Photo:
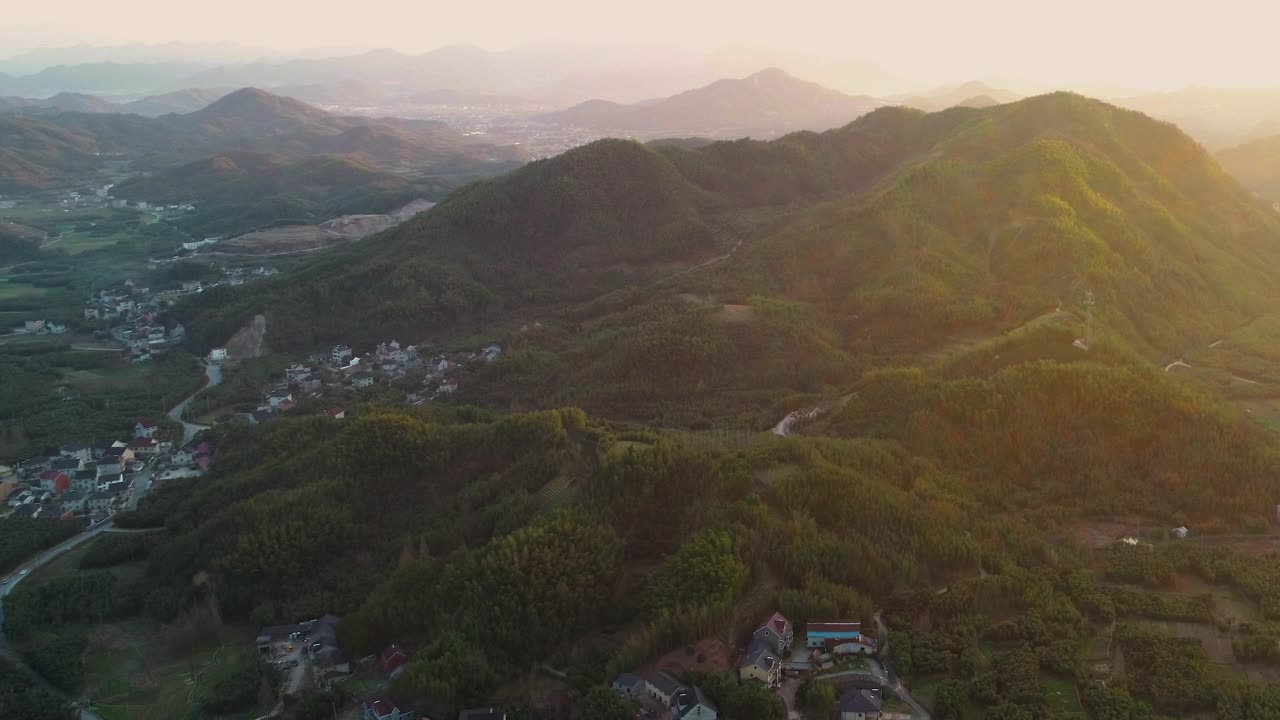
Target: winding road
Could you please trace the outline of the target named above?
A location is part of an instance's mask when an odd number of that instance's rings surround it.
[[[31,571],[48,564],[73,548],[94,538],[111,528],[114,520],[108,519],[95,526],[43,552],[20,567],[22,569],[7,576],[7,582],[0,585],[0,654],[16,667],[21,670],[40,686],[57,697],[65,699],[69,704],[78,706],[80,720],[104,720],[89,708],[81,706],[78,700],[52,685],[32,669],[20,655],[13,651],[3,633],[3,609],[4,599],[28,574],[22,574],[21,570]]]
[[[200,432],[209,428],[209,426],[190,423],[183,419],[186,409],[198,394],[209,387],[221,384],[222,380],[222,371],[220,366],[207,362],[204,367],[207,380],[205,385],[171,409],[167,414],[169,418],[182,424],[184,432],[183,443],[189,443]]]

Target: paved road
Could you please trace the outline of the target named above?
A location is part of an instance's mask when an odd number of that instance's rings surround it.
[[[912,708],[915,716],[918,720],[931,720],[931,715],[922,705],[912,697],[895,672],[893,672],[889,654],[890,646],[890,636],[881,611],[874,613],[873,619],[883,640],[880,652],[880,657],[887,676],[887,685],[891,688],[895,695]]]
[[[786,678],[779,690],[779,695],[783,701],[786,708],[788,720],[801,720],[802,716],[796,707],[796,696],[798,689],[803,682],[803,678],[798,676],[794,677]]]
[[[209,363],[204,365],[207,378],[207,383],[190,396],[179,403],[168,413],[168,417],[182,424],[184,431],[183,444],[188,443],[200,432],[209,428],[209,426],[186,422],[183,418],[185,411],[194,398],[206,388],[222,384],[222,374],[221,367],[215,364]]]
[[[96,537],[101,533],[107,531],[113,524],[113,520],[108,519],[91,528],[40,554],[9,575],[7,583],[0,584],[0,654],[29,675],[45,689],[58,697],[66,699],[69,704],[78,704],[78,701],[50,684],[30,667],[21,657],[11,650],[3,633],[3,600],[27,575],[21,574],[22,568],[30,571],[43,566],[75,547]],[[90,709],[81,707],[80,712],[80,720],[103,720]]]
[[[142,497],[149,491],[152,483],[153,471],[156,462],[153,458],[151,461],[147,462],[142,470],[134,474],[133,483],[127,507],[128,510],[135,510]]]

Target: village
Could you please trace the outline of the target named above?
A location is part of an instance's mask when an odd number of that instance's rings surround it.
[[[98,290],[84,304],[82,315],[86,322],[102,322],[110,329],[94,331],[97,338],[114,340],[126,351],[131,362],[143,362],[181,343],[185,338],[185,331],[180,323],[168,328],[159,320],[161,312],[177,303],[182,297],[223,285],[238,286],[254,279],[269,277],[278,273],[274,268],[262,266],[254,268],[231,268],[224,270],[221,278],[212,282],[182,281],[177,288],[157,290],[126,280],[118,286]],[[34,317],[9,330],[11,335],[60,335],[68,332],[68,325]]]
[[[4,518],[38,518],[52,521],[82,519],[94,527],[108,520],[119,511],[136,508],[138,503],[157,481],[204,475],[215,457],[215,445],[206,441],[177,444],[168,439],[159,421],[141,418],[135,425],[132,438],[71,443],[61,446],[56,456],[38,456],[27,459],[13,467],[0,466],[0,502],[4,502]]]
[[[340,403],[344,396],[361,391],[369,391],[394,384],[403,390],[403,403],[410,406],[419,406],[429,401],[451,397],[458,389],[462,371],[495,362],[503,351],[497,343],[489,343],[477,351],[439,352],[428,355],[421,351],[422,345],[403,345],[395,340],[380,343],[370,352],[362,356],[345,344],[336,345],[325,352],[311,353],[304,362],[288,364],[279,379],[261,388],[261,402],[252,410],[223,414],[212,419],[215,425],[241,420],[258,425],[275,414],[292,411],[306,400],[312,409],[336,419],[346,417]],[[216,366],[233,365],[237,362],[225,347],[212,349],[207,358],[208,362]],[[327,401],[339,402],[337,407]]]
[[[879,660],[883,648],[876,638],[863,634],[860,620],[814,620],[806,624],[800,637],[791,621],[777,611],[764,619],[737,650],[737,660],[728,666],[739,684],[756,684],[780,695],[791,719],[798,718],[796,691],[806,680],[829,684],[836,695],[838,720],[928,720],[928,714],[908,694]],[[392,681],[402,673],[412,654],[399,644],[388,645],[380,654],[352,661],[337,642],[339,617],[327,615],[291,625],[261,627],[256,640],[260,655],[284,673],[283,691],[292,694],[308,688],[330,689],[336,684],[353,680],[368,691],[358,709],[360,720],[427,720],[425,716],[391,699],[388,693]],[[692,646],[683,653],[670,653],[649,670],[622,673],[612,681],[611,690],[632,706],[636,717],[654,720],[717,720],[721,712],[703,689],[693,681]],[[508,714],[496,707],[481,707],[460,711],[459,720],[506,720]],[[554,679],[565,674],[544,665],[538,669]],[[689,664],[680,660],[690,655]]]

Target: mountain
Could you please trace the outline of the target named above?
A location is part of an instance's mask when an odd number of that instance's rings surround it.
[[[300,101],[276,95],[254,88],[245,88],[228,94],[199,110],[190,113],[165,117],[163,121],[184,131],[227,140],[264,137],[301,132],[337,133],[350,128],[353,124]]]
[[[882,104],[869,96],[850,96],[799,80],[778,69],[768,69],[742,79],[726,79],[655,102],[621,105],[598,100],[586,102],[563,111],[543,116],[543,120],[566,125],[610,131],[708,135],[718,137],[753,135],[771,136],[802,129],[821,130],[845,124]]]
[[[124,181],[113,188],[113,195],[131,200],[167,204],[195,202],[196,212],[181,222],[202,236],[217,234],[236,234],[271,225],[316,223],[344,214],[385,212],[425,194],[435,194],[439,189],[426,187],[352,157],[321,156],[292,160],[279,156],[248,152],[231,152],[192,162],[145,177]]]
[[[41,101],[41,105],[48,108],[64,112],[99,113],[126,112],[126,110],[119,105],[94,96],[81,93],[63,92]]]
[[[1224,169],[1250,190],[1259,194],[1270,203],[1280,202],[1280,135],[1275,135],[1219,151],[1214,155]]]
[[[1178,91],[1119,98],[1111,101],[1120,106],[1130,108],[1176,124],[1211,149],[1221,149],[1280,133],[1280,89],[1233,89],[1189,87]]]
[[[0,60],[0,72],[18,75],[31,74],[55,66],[71,66],[98,63],[139,64],[171,62],[196,62],[210,64],[238,63],[270,57],[278,53],[269,49],[226,43],[169,42],[153,44],[137,43],[107,46],[79,45],[67,47],[39,48]]]
[[[348,155],[358,162],[393,167],[397,170],[439,176],[455,176],[455,182],[508,169],[524,160],[523,152],[516,146],[496,146],[459,133],[440,122],[397,119],[375,119],[339,116],[292,99],[250,88],[225,95],[198,111],[151,118],[125,113],[94,113],[24,110],[26,122],[12,124],[24,132],[57,138],[68,132],[79,144],[103,155],[80,156],[75,164],[64,162],[65,153],[49,154],[55,146],[44,143],[8,146],[8,161],[0,170],[0,182],[15,188],[44,189],[58,182],[76,182],[72,169],[93,175],[110,159],[131,161],[131,169],[155,172],[220,152],[243,151],[280,155],[294,160],[316,155]],[[42,167],[47,159],[55,167]]]
[[[105,95],[133,95],[157,92],[192,85],[182,81],[207,66],[199,63],[181,62],[131,63],[101,62],[75,65],[62,65],[50,67],[33,74],[18,76],[0,76],[0,95],[16,95],[32,97],[42,97],[62,92],[72,92]]]
[[[152,117],[169,114],[184,114],[203,109],[226,94],[225,90],[190,88],[161,94],[147,96],[121,105],[122,111]]]
[[[571,335],[548,342],[546,364],[537,374],[494,378],[494,395],[532,404],[568,402],[622,418],[690,418],[696,407],[754,406],[762,385],[798,392],[846,381],[869,354],[928,353],[962,337],[989,337],[1016,330],[1034,318],[1048,318],[1030,337],[1067,336],[1046,346],[1070,358],[1086,288],[1097,301],[1094,332],[1121,356],[1161,358],[1264,312],[1280,291],[1280,225],[1177,128],[1083,97],[1060,93],[982,109],[956,108],[934,113],[883,107],[836,131],[797,134],[772,142],[719,142],[695,148],[610,141],[597,143],[458,192],[429,212],[385,235],[337,252],[307,269],[252,293],[210,294],[182,311],[189,334],[201,344],[220,344],[252,315],[266,312],[276,348],[302,352],[338,342],[369,344],[379,337],[441,335],[522,319],[565,324]],[[659,368],[665,380],[660,388],[644,378]],[[713,260],[704,272],[676,272]]]
[[[90,136],[66,130],[21,114],[0,115],[0,193],[12,193],[46,189],[91,171],[100,163],[98,143]]]
[[[1022,97],[1015,93],[988,85],[977,80],[958,85],[940,87],[927,92],[894,96],[889,99],[894,103],[931,112],[957,106],[966,107],[986,107],[992,105],[1013,102]]]

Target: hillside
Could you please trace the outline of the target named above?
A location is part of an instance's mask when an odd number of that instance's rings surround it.
[[[319,222],[341,214],[386,212],[428,190],[403,178],[347,156],[320,156],[291,161],[279,156],[245,152],[232,152],[189,163],[154,175],[123,182],[113,190],[117,197],[166,204],[194,201],[198,210],[190,217],[182,218],[182,223],[207,234],[232,234],[283,223],[302,224]]]
[[[97,141],[89,136],[60,128],[20,114],[0,116],[0,192],[11,193],[46,189],[91,171],[99,162]]]
[[[802,393],[844,384],[874,357],[933,352],[956,342],[1000,335],[1061,306],[1063,331],[1080,333],[1086,289],[1096,298],[1095,331],[1125,354],[1161,359],[1262,313],[1280,290],[1277,218],[1251,201],[1195,143],[1171,126],[1079,96],[1059,94],[983,109],[959,108],[933,114],[887,107],[822,136],[805,132],[772,142],[723,142],[692,149],[600,142],[457,193],[425,215],[387,235],[342,251],[252,294],[206,294],[181,312],[191,337],[213,346],[259,311],[280,331],[272,346],[302,352],[336,342],[369,344],[384,336],[422,337],[535,318],[574,330],[530,343],[530,351],[549,352],[536,374],[496,375],[474,398],[518,397],[531,404],[578,403],[596,412],[648,419],[682,398],[684,423],[699,415],[702,401],[717,415],[741,401],[763,412],[761,383]],[[723,305],[747,306],[742,323],[723,322]],[[731,257],[693,274],[675,272],[732,251]],[[665,368],[661,387],[649,382],[656,367]],[[697,344],[677,353],[694,327]]]
[[[266,92],[255,88],[244,88],[224,96],[205,107],[190,113],[165,117],[163,121],[184,131],[221,140],[252,139],[303,132],[334,133],[350,128],[353,124],[300,101]]]
[[[348,155],[362,162],[444,178],[454,185],[478,175],[490,174],[514,167],[525,158],[519,147],[490,145],[466,136],[441,123],[415,120],[349,118],[335,115],[295,100],[252,89],[244,89],[222,97],[198,111],[151,118],[129,113],[91,113],[48,110],[0,115],[14,134],[20,126],[26,134],[71,138],[102,156],[81,156],[76,164],[69,164],[69,155],[53,156],[54,147],[45,142],[6,145],[7,160],[0,168],[0,181],[12,188],[40,189],[82,180],[100,170],[108,160],[129,160],[133,169],[158,172],[210,155],[233,150],[279,155],[295,160],[315,156]]]
[[[204,290],[173,309],[197,350],[220,344],[260,313],[282,364],[341,341],[362,352],[392,337],[444,352],[497,338],[502,356],[459,371],[456,397],[391,410],[418,378],[312,399],[261,424],[221,423],[205,436],[219,451],[208,475],[164,482],[116,525],[154,530],[91,549],[106,572],[23,582],[6,600],[6,631],[14,647],[36,657],[101,657],[105,621],[261,626],[335,614],[341,651],[356,659],[397,642],[411,657],[386,692],[437,718],[477,705],[570,705],[582,718],[632,717],[606,686],[621,671],[688,670],[728,718],[786,718],[779,695],[724,673],[762,619],[779,610],[799,628],[818,618],[857,618],[891,648],[894,673],[940,718],[1247,718],[1278,702],[1280,563],[1273,515],[1280,492],[1280,441],[1271,426],[1167,362],[1252,341],[1275,366],[1280,222],[1175,126],[1065,92],[982,108],[956,107],[934,113],[886,106],[828,133],[799,132],[771,142],[594,143],[467,187],[398,228],[324,253],[276,278]],[[274,158],[229,155],[185,170],[192,178],[289,170]],[[308,693],[296,704],[328,717],[342,698]],[[814,407],[781,438],[769,431],[782,416]],[[258,385],[249,366],[227,367],[227,384]],[[1086,316],[1093,318],[1088,349],[1078,347]],[[527,691],[530,667],[547,693]],[[112,554],[128,554],[128,568],[106,564]]]
[[[542,118],[550,122],[609,131],[707,135],[714,137],[731,137],[747,135],[774,136],[797,130],[822,130],[843,125],[883,103],[867,96],[850,96],[793,77],[778,69],[768,69],[741,79],[726,79],[658,101],[624,105],[595,99]]]
[[[1214,155],[1224,169],[1250,190],[1257,193],[1270,203],[1280,202],[1280,135],[1264,138],[1219,151]]]
[[[206,107],[226,94],[223,90],[191,88],[141,98],[121,105],[124,111],[150,117],[157,117],[162,115],[190,113]]]

